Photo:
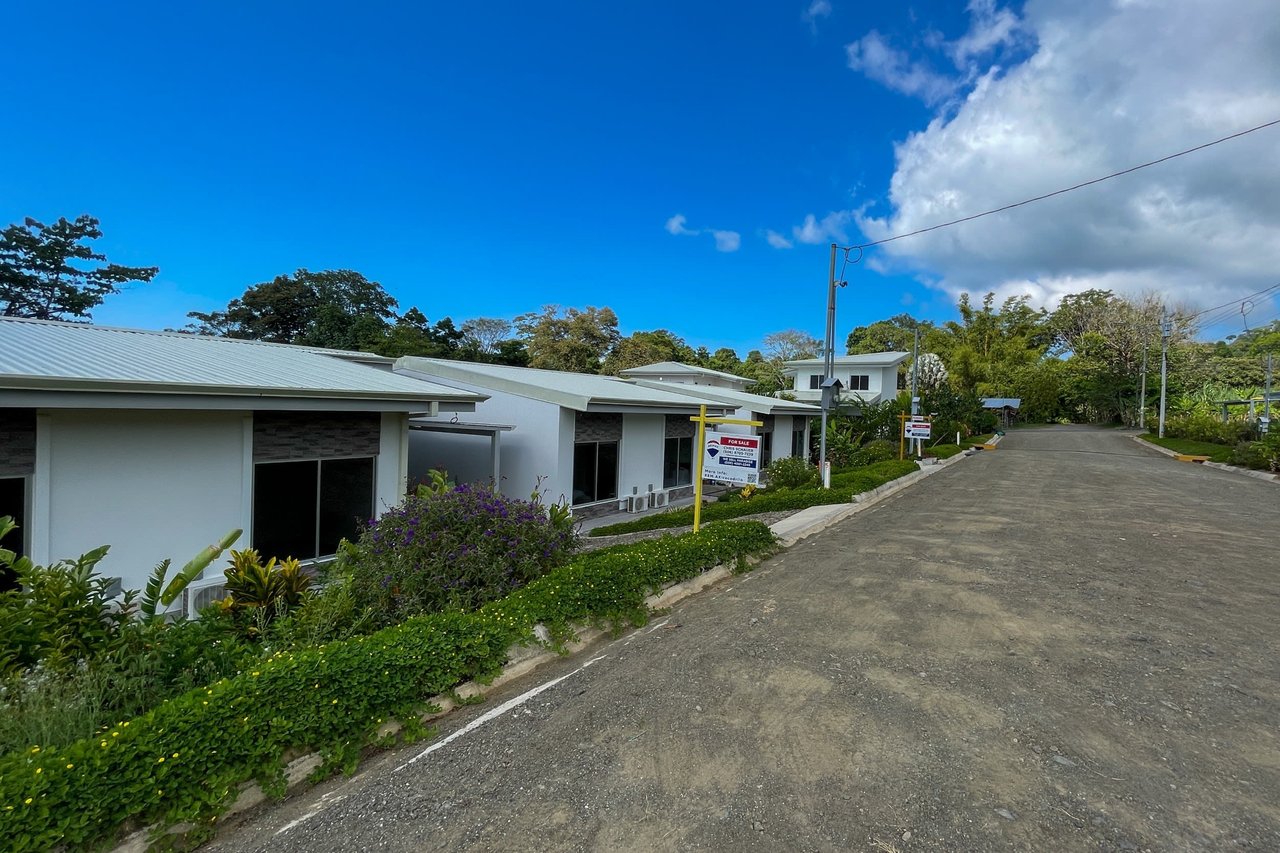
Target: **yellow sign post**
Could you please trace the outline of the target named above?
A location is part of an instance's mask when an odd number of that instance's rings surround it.
[[[707,424],[732,424],[762,427],[764,422],[748,420],[717,417],[707,417],[706,410],[706,405],[701,405],[699,415],[690,417],[690,420],[698,424],[697,443],[697,460],[693,531],[697,532],[700,528],[700,522],[703,482],[703,464],[706,451],[706,438],[705,433]]]

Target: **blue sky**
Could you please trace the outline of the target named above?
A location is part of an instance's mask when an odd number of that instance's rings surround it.
[[[1238,129],[1276,104],[1272,41],[1233,46],[1243,65],[1258,50],[1269,68],[1243,109],[1206,121],[1204,104],[1221,102],[1219,90],[1206,88],[1204,102],[1158,109],[1148,88],[1131,96],[1155,112],[1148,122],[1108,120],[1094,138],[1080,137],[1078,100],[1096,101],[1142,77],[1120,67],[1109,80],[1085,48],[1046,50],[1062,28],[1077,27],[1110,54],[1126,38],[1151,41],[1141,18],[1103,3],[850,3],[802,2],[475,4],[247,4],[25,4],[6,13],[12,39],[0,61],[9,127],[0,139],[0,220],[94,214],[107,234],[98,246],[115,262],[161,267],[157,281],[113,298],[94,313],[96,322],[147,327],[180,326],[187,311],[219,308],[250,285],[298,268],[356,268],[432,318],[508,317],[549,304],[614,307],[624,332],[666,327],[697,344],[752,349],[767,332],[794,327],[823,334],[828,244],[930,223],[1066,184]],[[1026,292],[1050,306],[1062,293],[1099,283],[1121,290],[1165,287],[1173,266],[1142,247],[1173,238],[1168,226],[1129,203],[1124,234],[1084,265],[1057,246],[1062,218],[1091,215],[1071,206],[881,253],[852,269],[840,298],[839,331],[906,310],[931,319],[949,319],[960,290]],[[1241,219],[1257,212],[1223,190],[1193,195],[1208,166],[1228,171],[1240,187],[1256,187],[1259,178],[1237,162],[1277,151],[1275,134],[1250,148],[1176,172],[1177,182],[1130,184],[1127,200],[1153,192],[1204,221],[1206,197]],[[1254,268],[1231,270],[1231,280],[1179,279],[1176,298],[1213,305],[1280,280],[1270,249]],[[1241,3],[1241,13],[1268,19],[1265,3]],[[1229,252],[1232,229],[1210,235]]]

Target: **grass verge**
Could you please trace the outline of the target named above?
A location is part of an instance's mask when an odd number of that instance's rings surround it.
[[[1145,441],[1181,454],[1210,456],[1210,461],[1224,463],[1230,463],[1233,457],[1234,447],[1214,443],[1178,438],[1163,438],[1150,434],[1144,434],[1139,437]]]

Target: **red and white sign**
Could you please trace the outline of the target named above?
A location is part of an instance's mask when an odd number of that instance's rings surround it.
[[[931,426],[930,422],[921,420],[910,420],[905,422],[904,431],[904,437],[908,439],[931,439]]]
[[[759,483],[761,440],[759,436],[744,435],[712,432],[706,435],[703,457],[703,479],[708,480],[755,485]]]

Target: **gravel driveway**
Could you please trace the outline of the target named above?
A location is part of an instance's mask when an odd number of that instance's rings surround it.
[[[223,851],[612,850],[1280,850],[1280,487],[1158,456],[1115,431],[1070,427],[1014,431],[993,451],[955,465],[656,619],[648,627],[564,661],[443,722],[444,737],[534,687],[564,679],[403,768],[430,743],[374,757],[354,779],[338,779],[252,814],[211,846]]]

